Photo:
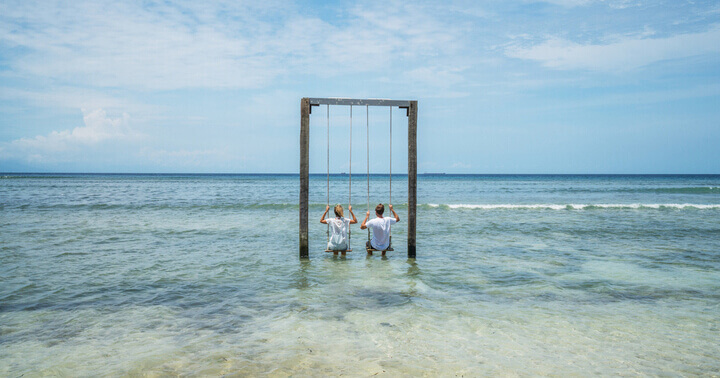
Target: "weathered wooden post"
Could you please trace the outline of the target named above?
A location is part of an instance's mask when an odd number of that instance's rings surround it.
[[[410,101],[408,112],[408,226],[407,228],[408,258],[416,258],[416,220],[417,198],[417,101]]]
[[[301,121],[300,144],[300,187],[299,210],[299,256],[301,259],[309,257],[308,234],[309,176],[309,126],[310,104],[309,98],[302,98],[301,103]]]

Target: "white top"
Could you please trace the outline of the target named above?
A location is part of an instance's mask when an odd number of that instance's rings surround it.
[[[371,243],[374,248],[378,250],[383,250],[387,249],[389,245],[390,227],[391,225],[396,223],[396,219],[393,217],[385,217],[383,218],[376,218],[366,222],[366,226],[372,230],[372,238]]]
[[[326,221],[329,226],[330,230],[330,238],[327,249],[330,250],[345,250],[349,248],[348,243],[348,234],[349,224],[352,219],[337,217],[335,218],[328,218]]]

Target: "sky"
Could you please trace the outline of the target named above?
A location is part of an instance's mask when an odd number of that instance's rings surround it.
[[[720,173],[720,2],[671,0],[415,1],[61,1],[3,0],[0,4],[0,172],[299,173],[300,98],[306,97],[382,98],[418,101],[418,173]],[[401,109],[352,107],[341,106],[312,109],[310,172],[407,172],[407,118]]]

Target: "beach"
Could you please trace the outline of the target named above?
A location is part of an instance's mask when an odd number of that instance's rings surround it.
[[[367,256],[362,247],[368,235],[354,225],[351,241],[354,251],[343,257],[325,253],[326,227],[318,222],[326,206],[325,175],[310,175],[310,259],[298,259],[298,175],[202,175],[2,174],[0,181],[0,343],[0,376],[232,375],[309,376],[665,375],[704,376],[720,372],[720,175],[420,175],[418,179],[417,259],[407,259],[404,218],[407,214],[407,178],[393,175],[392,194],[401,222],[392,228],[394,251],[385,256]],[[352,205],[360,221],[367,210],[366,176],[353,176]],[[389,199],[388,175],[370,176],[370,208]],[[330,176],[331,204],[348,204],[348,175]]]

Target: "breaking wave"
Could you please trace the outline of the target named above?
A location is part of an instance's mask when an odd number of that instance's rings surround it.
[[[552,192],[586,193],[601,192],[633,193],[647,193],[670,194],[720,194],[720,186],[699,186],[695,187],[665,187],[645,188],[641,187],[635,188],[611,188],[607,189],[599,188],[562,188],[549,190]]]
[[[704,210],[709,209],[720,209],[720,204],[652,204],[635,203],[631,204],[431,204],[421,205],[421,207],[428,208],[467,209],[496,210],[497,209],[536,209],[559,210],[582,210],[605,209],[700,209]]]

